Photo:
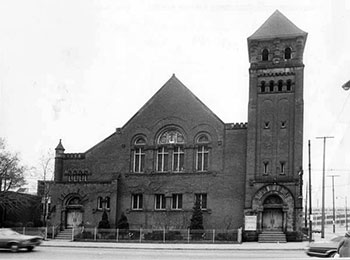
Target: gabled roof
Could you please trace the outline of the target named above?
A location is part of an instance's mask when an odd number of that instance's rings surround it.
[[[163,94],[171,90],[172,90],[181,94],[181,93],[188,97],[191,101],[195,100],[203,110],[210,114],[217,120],[224,125],[224,122],[214,113],[196,96],[173,74],[171,78],[147,101],[124,125],[121,129],[125,129],[135,120],[143,114],[152,104],[157,103],[157,100],[163,100],[162,98]],[[114,133],[86,151],[85,154],[91,151],[109,139],[116,135],[116,131]],[[166,100],[171,102],[176,102],[176,99],[172,98],[172,100]]]
[[[259,40],[275,38],[287,38],[301,36],[305,36],[308,34],[300,29],[278,10],[276,10],[260,27],[255,33],[248,38],[248,41],[255,40]]]
[[[124,128],[147,108],[161,95],[161,93],[166,91],[166,89],[171,88],[177,88],[178,90],[182,90],[186,92],[188,96],[190,96],[196,100],[197,100],[204,110],[211,114],[218,120],[223,124],[224,124],[222,120],[213,112],[196,96],[174,75],[176,74],[173,74],[171,78],[150,98],[139,110],[133,117],[129,119],[129,121],[121,128]]]

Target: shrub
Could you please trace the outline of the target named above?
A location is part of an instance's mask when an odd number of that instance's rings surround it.
[[[222,241],[237,241],[237,234],[235,233],[219,233],[215,236],[215,240]]]
[[[129,225],[127,217],[123,214],[125,213],[122,213],[120,218],[117,224],[117,227],[118,229],[127,230],[129,229]]]
[[[110,227],[110,226],[107,213],[105,210],[102,215],[102,218],[98,225],[98,229],[109,229]]]

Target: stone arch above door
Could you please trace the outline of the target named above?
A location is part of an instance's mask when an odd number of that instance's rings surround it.
[[[273,214],[280,211],[279,221],[282,217],[282,223],[281,228],[284,232],[289,230],[293,230],[294,220],[294,198],[291,192],[286,187],[276,184],[270,184],[264,186],[257,191],[253,197],[252,202],[252,210],[257,212],[258,220],[258,230],[261,231],[264,229],[264,216],[269,212]]]
[[[257,192],[256,192],[252,200],[252,209],[256,210],[263,207],[263,204],[266,198],[273,194],[277,195],[282,199],[284,208],[285,207],[292,208],[293,210],[294,206],[294,198],[291,192],[286,187],[276,184],[272,184],[261,187]]]

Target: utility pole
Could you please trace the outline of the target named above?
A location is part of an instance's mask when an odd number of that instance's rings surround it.
[[[339,177],[339,175],[330,175],[327,177],[332,177],[332,191],[333,207],[333,233],[335,233],[335,199],[334,184],[334,177]]]
[[[313,220],[312,213],[312,200],[311,193],[312,195],[311,184],[311,144],[309,139],[308,141],[308,153],[309,161],[308,165],[309,175],[309,242],[312,242],[312,224]]]
[[[345,196],[345,219],[346,227],[346,231],[348,231],[348,222],[347,207],[347,196]]]
[[[309,227],[308,226],[308,220],[309,222],[308,213],[308,183],[306,183],[305,188],[305,218],[304,216],[305,222],[305,228]]]
[[[316,137],[316,139],[323,139],[323,166],[322,185],[322,207],[321,226],[321,238],[324,238],[325,228],[325,159],[326,143],[326,139],[329,138],[335,138],[332,136],[325,136],[323,137]]]

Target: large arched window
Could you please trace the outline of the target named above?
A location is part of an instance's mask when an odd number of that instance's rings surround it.
[[[156,171],[161,172],[167,172],[170,170],[176,172],[180,172],[184,170],[184,155],[185,157],[184,146],[185,140],[183,134],[179,130],[175,129],[170,129],[165,131],[160,134],[157,140],[158,149],[157,150],[157,158]]]
[[[209,167],[209,146],[210,140],[208,135],[203,133],[204,134],[200,134],[196,139],[197,150],[196,153],[196,171],[202,171],[200,172],[207,171],[208,171]]]
[[[264,48],[266,49],[263,49],[262,54],[262,61],[268,61],[269,52],[268,49]]]
[[[134,147],[133,166],[133,172],[137,173],[141,173],[144,172],[145,166],[145,149],[146,141],[144,137],[139,137],[135,139],[134,143]]]

